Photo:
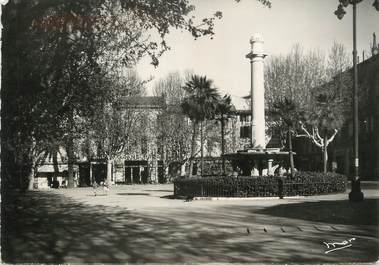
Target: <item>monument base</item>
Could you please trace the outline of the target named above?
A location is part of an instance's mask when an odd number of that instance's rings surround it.
[[[267,175],[273,175],[273,172],[271,172],[272,166],[273,161],[279,161],[288,159],[290,153],[286,151],[282,151],[278,148],[247,148],[249,149],[240,150],[235,153],[228,153],[223,156],[230,161],[231,161],[233,169],[238,172],[245,176],[251,176],[253,170],[258,170],[259,176],[263,176],[263,169],[267,168]]]
[[[276,153],[280,152],[280,148],[262,148],[252,147],[254,148],[249,148],[242,150],[238,150],[237,153],[245,152],[250,153],[268,153],[266,154],[272,153]]]

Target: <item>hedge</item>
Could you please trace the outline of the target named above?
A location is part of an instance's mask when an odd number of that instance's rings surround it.
[[[218,176],[174,179],[174,196],[197,197],[265,197],[298,196],[305,196],[345,192],[347,180],[344,175],[333,173],[305,172],[296,172],[294,177],[265,176],[259,177],[235,176]]]

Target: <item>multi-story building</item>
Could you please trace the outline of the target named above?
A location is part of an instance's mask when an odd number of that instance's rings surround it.
[[[379,178],[379,90],[379,56],[378,51],[378,46],[373,56],[358,64],[359,107],[358,112],[359,128],[359,173],[362,179],[370,179]],[[337,164],[337,171],[349,175],[353,172],[353,122],[350,118],[344,125],[337,137],[331,149],[331,157],[334,157]],[[343,74],[350,74],[348,71]]]
[[[115,183],[137,183],[158,182],[162,182],[164,177],[164,171],[162,157],[163,155],[158,141],[159,135],[157,135],[157,119],[161,112],[165,107],[165,100],[161,97],[135,97],[127,99],[125,104],[126,108],[133,111],[137,121],[133,127],[125,154],[116,166],[115,171]]]
[[[134,184],[154,182],[162,182],[164,177],[162,155],[159,149],[157,130],[157,117],[165,107],[165,102],[163,97],[154,97],[140,96],[126,98],[123,107],[120,111],[124,111],[128,112],[130,126],[128,130],[127,144],[124,149],[125,151],[115,157],[112,164],[111,182],[121,184]],[[97,158],[85,158],[79,163],[80,173],[80,181],[79,185],[91,185],[94,181],[99,182],[105,181],[107,168],[106,160]]]
[[[165,102],[163,97],[144,97],[143,96],[126,98],[122,111],[127,111],[128,115],[131,119],[127,144],[125,151],[115,157],[112,163],[112,168],[111,181],[114,183],[136,183],[163,182],[164,178],[164,174],[162,158],[162,153],[159,147],[157,131],[157,117],[165,107]],[[75,152],[76,160],[74,164],[74,178],[76,186],[90,186],[95,182],[99,183],[105,182],[107,174],[107,161],[101,156],[97,150],[96,143],[90,141],[89,145],[92,152],[83,152],[80,148]],[[67,155],[64,147],[61,147],[54,167],[53,158],[46,159],[45,163],[38,168],[35,180],[35,187],[42,188],[54,186],[61,186],[67,184],[68,169],[67,162]],[[82,142],[87,141],[84,139],[77,141]]]

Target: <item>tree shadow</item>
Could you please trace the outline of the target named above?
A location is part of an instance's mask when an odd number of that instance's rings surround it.
[[[171,194],[169,195],[160,196],[160,198],[166,199],[179,200],[184,200],[187,198],[184,196],[179,196]]]
[[[149,191],[164,192],[173,192],[173,189],[169,190],[169,189],[155,190],[153,189],[149,189],[144,191]]]
[[[139,195],[150,196],[150,193],[115,193],[118,195],[126,195],[124,196],[129,195],[127,196],[132,195]]]
[[[340,256],[324,255],[320,236],[318,230],[307,234],[291,233],[272,233],[272,228],[267,234],[255,224],[266,225],[270,222],[270,216],[261,214],[266,217],[259,220],[254,212],[246,212],[246,208],[217,208],[213,210],[200,210],[196,208],[168,208],[157,210],[150,214],[125,209],[127,208],[84,204],[62,195],[49,191],[40,191],[23,194],[14,193],[3,197],[2,208],[2,238],[2,260],[9,263],[189,263],[220,262],[224,263],[259,262],[273,263],[294,262],[323,262],[340,261]],[[367,249],[371,249],[373,244],[370,240],[356,248],[346,251],[347,261],[371,261],[376,253],[367,255]],[[252,224],[251,233],[247,233],[246,224]],[[320,248],[315,252],[315,245]]]
[[[244,251],[248,246],[242,243],[237,243],[230,246],[223,246],[222,242],[235,236],[204,230],[194,231],[192,226],[184,228],[171,219],[160,217],[154,217],[138,214],[121,207],[94,206],[77,202],[60,194],[53,193],[48,191],[40,191],[23,194],[13,194],[4,199],[2,221],[2,260],[8,263],[130,263],[143,263],[162,262],[166,263],[190,261],[188,257],[192,257],[192,261],[208,260],[236,262],[244,258],[228,257],[225,250]],[[210,250],[215,241],[217,246],[216,250]]]
[[[364,201],[357,203],[351,203],[347,200],[327,201],[308,202],[285,204],[277,205],[257,211],[257,213],[273,216],[297,219],[318,222],[349,225],[378,225],[379,217],[379,199],[365,199]]]

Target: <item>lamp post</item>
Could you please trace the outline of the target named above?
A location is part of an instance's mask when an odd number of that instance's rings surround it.
[[[354,144],[354,175],[351,182],[351,191],[349,194],[349,201],[363,201],[363,194],[360,188],[359,168],[359,164],[358,133],[359,122],[358,117],[358,74],[357,67],[356,30],[356,5],[363,0],[339,0],[340,3],[337,9],[334,13],[338,18],[338,19],[342,19],[346,13],[344,9],[350,4],[352,5],[353,9],[353,71],[354,79],[353,88],[353,110]],[[373,4],[374,8],[379,11],[379,0],[375,0]]]

